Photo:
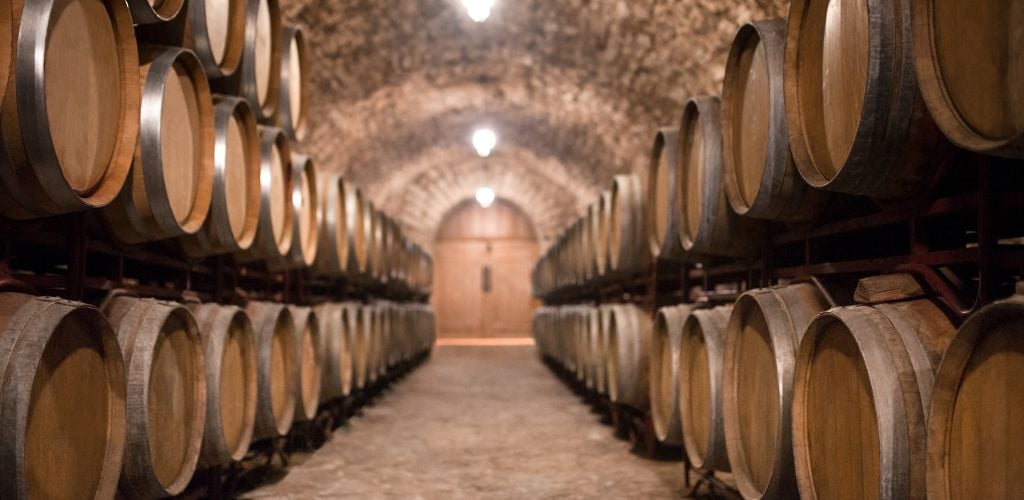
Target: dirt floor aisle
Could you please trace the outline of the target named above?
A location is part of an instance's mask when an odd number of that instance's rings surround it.
[[[629,444],[613,437],[611,427],[600,424],[597,417],[541,364],[533,347],[437,347],[433,358],[336,432],[331,442],[309,457],[297,461],[282,480],[246,494],[246,498],[401,498],[405,499],[498,498],[678,498],[682,485],[682,467],[679,463],[647,461],[628,452]]]

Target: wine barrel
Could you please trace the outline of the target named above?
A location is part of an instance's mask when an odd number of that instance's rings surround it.
[[[295,215],[290,198],[293,191],[294,182],[289,141],[280,129],[260,126],[260,194],[261,198],[257,231],[252,246],[247,250],[235,254],[237,259],[243,262],[258,260],[279,260],[288,255],[294,242],[294,233]]]
[[[370,341],[371,307],[352,302],[348,309],[349,326],[353,335],[352,349],[353,381],[355,388],[364,390],[368,385],[368,360]]]
[[[292,153],[292,191],[288,199],[293,221],[292,228],[292,245],[287,255],[280,259],[272,259],[268,261],[268,268],[277,271],[307,268],[315,262],[319,246],[322,211],[321,213],[317,186],[318,178],[317,170],[310,156]]]
[[[15,1],[10,26],[17,26],[15,53],[0,115],[0,132],[4,145],[0,154],[0,214],[10,218],[25,219],[85,210],[108,205],[121,190],[130,169],[139,129],[140,91],[137,50],[131,17],[125,2],[84,0],[66,2],[53,0]]]
[[[723,184],[722,155],[719,99],[714,96],[691,97],[684,108],[679,129],[679,141],[680,169],[679,173],[680,197],[676,206],[679,236],[683,250],[703,256],[716,256],[740,258],[753,256],[759,251],[764,224],[747,218],[740,217],[730,210]]]
[[[1024,96],[1019,83],[1024,74],[1020,49],[1024,44],[1024,34],[1017,28],[1024,20],[1024,14],[1016,2],[987,0],[980,2],[958,2],[954,0],[922,0],[910,2],[915,66],[922,95],[934,120],[947,137],[959,146],[972,150],[1013,158],[1024,158]]]
[[[246,310],[250,317],[254,328],[257,351],[258,399],[253,440],[284,436],[289,432],[296,415],[296,383],[298,367],[293,319],[287,307],[283,304],[253,301],[248,303]]]
[[[262,122],[268,122],[273,119],[278,106],[281,69],[282,25],[278,0],[248,0],[245,27],[245,45],[238,77],[237,89],[240,95],[248,101]]]
[[[917,197],[932,186],[949,149],[947,143],[928,114],[920,94],[913,64],[910,11],[906,1],[886,0],[870,4],[863,2],[832,2],[821,0],[796,0],[791,3],[788,20],[784,77],[784,87],[788,130],[792,152],[801,176],[813,187],[890,201]]]
[[[127,0],[134,24],[141,25],[160,23],[172,20],[177,17],[182,10],[185,0]]]
[[[336,174],[318,175],[317,191],[321,214],[320,219],[321,223],[317,254],[313,267],[317,273],[332,276],[340,276],[345,273],[349,259],[349,238],[347,220],[347,196],[349,188],[341,175]]]
[[[646,270],[650,263],[650,255],[644,223],[644,196],[642,183],[635,174],[617,175],[613,178],[611,189],[611,210],[609,222],[609,268],[612,273],[630,273]]]
[[[740,493],[747,498],[789,498],[798,495],[793,462],[790,416],[792,399],[793,367],[800,338],[815,315],[831,307],[830,301],[814,283],[797,283],[789,285],[748,291],[736,301],[726,329],[723,365],[722,409],[728,459]]]
[[[599,379],[603,371],[599,370],[599,366],[603,360],[600,355],[600,351],[599,346],[601,330],[601,321],[600,312],[597,307],[587,305],[583,311],[583,316],[582,320],[586,334],[586,340],[587,364],[585,376],[586,387],[591,390],[597,392],[599,385]]]
[[[364,197],[363,212],[363,246],[366,258],[363,271],[366,277],[373,278],[378,271],[376,267],[379,267],[379,257],[377,254],[379,244],[376,238],[376,226],[379,222],[377,211],[372,201],[368,198]]]
[[[65,300],[6,292],[0,294],[0,374],[6,382],[0,391],[0,496],[11,499],[88,497],[95,498],[112,498],[115,494],[122,461],[125,438],[125,374],[117,339],[105,318],[94,307]]]
[[[285,26],[283,31],[282,42],[280,89],[278,113],[278,123],[293,140],[300,141],[305,139],[307,131],[308,87],[308,70],[306,60],[305,38],[303,29],[298,26]]]
[[[3,102],[10,74],[15,42],[14,20],[14,0],[5,0],[0,3],[0,103]]]
[[[172,496],[182,492],[191,480],[200,455],[205,425],[206,405],[206,386],[202,340],[193,315],[180,304],[125,296],[114,291],[100,306],[117,335],[123,356],[126,376],[127,437],[119,487],[121,493],[130,497],[149,498]]]
[[[192,52],[181,48],[143,47],[140,57],[140,71],[143,79],[141,121],[138,146],[130,175],[117,198],[102,211],[107,225],[116,238],[126,243],[134,244],[194,234],[202,227],[210,210],[214,171],[214,123],[212,99],[205,75],[198,60]]]
[[[188,304],[188,309],[193,313],[201,335],[204,351],[206,391],[206,416],[199,464],[205,468],[239,461],[246,456],[251,440],[255,423],[257,393],[256,347],[251,323],[245,312],[238,307],[213,304]]]
[[[235,97],[216,95],[214,99],[214,139],[212,191],[209,214],[201,229],[193,235],[184,236],[179,240],[185,254],[194,258],[246,250],[252,245],[257,231],[260,202],[260,141],[255,119],[246,101]]]
[[[726,66],[721,106],[723,178],[728,201],[737,214],[755,218],[781,221],[791,225],[804,226],[819,220],[828,198],[827,192],[813,189],[799,175],[790,150],[785,111],[783,81],[786,21],[776,18],[747,23],[739,29],[732,44]]]
[[[646,411],[649,405],[648,392],[648,367],[651,337],[651,321],[647,314],[633,304],[614,306],[610,317],[606,371],[609,385],[608,395],[612,403],[630,406],[641,411]]]
[[[224,78],[233,75],[239,66],[245,46],[245,32],[248,0],[189,0],[187,7],[187,22],[186,45],[196,53],[210,79]]]
[[[597,362],[597,382],[596,391],[602,395],[607,395],[610,385],[607,371],[608,355],[609,349],[608,344],[610,336],[609,331],[612,325],[611,318],[613,311],[612,307],[607,305],[603,305],[598,307],[599,320],[600,322],[595,355]]]
[[[681,431],[687,456],[692,466],[708,470],[730,471],[730,467],[726,449],[726,439],[724,431],[722,378],[723,374],[723,358],[726,328],[733,310],[731,305],[693,311],[681,326],[681,339],[679,359],[679,405],[682,422]]]
[[[312,421],[316,416],[320,401],[321,387],[323,375],[324,354],[321,337],[324,333],[320,329],[320,324],[317,315],[311,307],[288,306],[292,319],[296,355],[295,402],[296,410],[295,421]]]
[[[647,203],[645,212],[648,240],[651,255],[664,260],[678,260],[682,255],[677,225],[675,208],[679,192],[677,188],[679,184],[677,175],[679,170],[678,147],[678,127],[662,127],[656,133],[648,166]]]
[[[350,314],[349,305],[344,303],[323,303],[314,308],[319,325],[321,348],[323,352],[323,364],[321,390],[321,400],[326,401],[350,395],[353,387],[352,346],[352,338],[348,315]]]
[[[968,318],[951,341],[936,372],[928,417],[927,482],[928,498],[943,500],[958,498],[1014,498],[1024,491],[1024,480],[1020,460],[1024,446],[1024,436],[1017,430],[1024,416],[1024,390],[1020,387],[1024,370],[1024,331],[1024,297],[1016,296],[981,309]]]
[[[928,298],[908,296],[897,302],[837,308],[821,314],[810,324],[801,342],[794,371],[793,406],[793,452],[801,497],[807,499],[887,499],[926,498],[926,416],[934,379],[933,374],[956,329],[944,312]],[[875,280],[890,278],[883,276],[868,279]]]
[[[693,308],[692,304],[659,308],[656,312],[652,336],[649,369],[649,386],[652,423],[657,441],[673,445],[682,445],[682,430],[680,418],[679,384],[680,356],[680,343],[683,324]]]
[[[598,276],[604,278],[609,274],[610,266],[609,262],[610,258],[610,246],[611,234],[610,223],[612,208],[612,197],[610,189],[603,192],[598,202],[598,227],[595,256],[597,260],[596,268],[597,266]]]
[[[377,304],[365,306],[366,348],[366,383],[371,385],[377,382],[379,378],[382,352],[382,339],[380,319],[380,310]]]

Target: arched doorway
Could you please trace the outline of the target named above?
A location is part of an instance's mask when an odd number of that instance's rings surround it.
[[[450,210],[438,229],[434,246],[435,266],[433,301],[437,313],[438,335],[443,338],[492,337],[529,337],[532,311],[536,305],[530,290],[530,270],[539,252],[533,225],[515,204],[499,199],[486,209],[470,199]]]

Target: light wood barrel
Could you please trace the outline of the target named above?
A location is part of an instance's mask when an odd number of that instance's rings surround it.
[[[317,169],[311,157],[293,152],[291,157],[292,169],[292,191],[288,199],[288,208],[292,213],[292,244],[288,254],[281,259],[272,259],[268,261],[268,268],[272,270],[302,269],[310,266],[315,262],[320,242],[321,220],[322,214],[317,187],[318,179]]]
[[[95,498],[112,498],[115,494],[122,463],[126,429],[125,414],[125,374],[117,339],[105,318],[93,307],[60,299],[42,298],[9,292],[0,294],[0,374],[7,382],[0,391],[0,485],[0,496],[11,499],[88,497]]]
[[[826,192],[811,188],[800,176],[791,154],[786,121],[783,82],[786,21],[776,18],[751,22],[742,26],[736,34],[728,57],[723,88],[721,111],[724,183],[729,203],[737,214],[762,219],[781,221],[793,225],[805,225],[818,220],[828,198]]]
[[[382,338],[380,327],[380,313],[377,305],[368,305],[363,307],[365,312],[366,352],[366,380],[368,384],[372,384],[378,381],[380,373],[382,346],[381,342]]]
[[[254,328],[257,349],[258,399],[253,439],[275,438],[286,435],[290,429],[297,413],[296,400],[297,358],[293,319],[287,307],[283,304],[253,301],[249,303],[246,308]]]
[[[196,53],[210,79],[224,78],[233,75],[240,64],[245,46],[245,37],[248,0],[189,0],[187,7],[187,26],[186,45]]]
[[[138,147],[130,176],[115,201],[102,212],[111,232],[121,241],[133,244],[193,234],[201,228],[210,210],[214,171],[214,118],[210,89],[200,64],[192,52],[182,48],[146,47],[142,49],[140,72],[143,78],[141,121]]]
[[[611,210],[609,224],[609,267],[611,272],[637,272],[647,269],[650,263],[650,255],[644,223],[644,200],[643,186],[638,176],[631,174],[627,175],[618,175],[613,178],[611,190]]]
[[[293,140],[300,141],[305,139],[307,131],[307,112],[309,99],[308,88],[308,72],[304,30],[298,26],[285,26],[283,30],[282,43],[280,87],[279,94],[279,104],[277,112],[277,120],[280,125]]]
[[[165,22],[176,18],[182,10],[185,0],[127,0],[134,24],[139,25],[152,24]]]
[[[349,306],[349,325],[353,334],[352,352],[353,366],[353,380],[355,388],[362,389],[367,388],[369,371],[368,364],[369,348],[370,348],[371,308],[360,303],[354,303]]]
[[[352,344],[352,335],[349,316],[350,312],[349,305],[344,303],[323,303],[314,308],[319,325],[321,348],[323,352],[323,364],[321,390],[321,400],[326,401],[350,395],[353,387]]]
[[[1018,430],[1024,415],[1024,390],[1020,387],[1024,370],[1024,298],[1016,296],[981,309],[966,320],[951,342],[938,368],[934,383],[928,420],[927,487],[928,498],[939,500],[981,498],[1014,498],[1024,491],[1024,472],[1021,467],[1020,457],[1024,456],[1024,435]]]
[[[1018,28],[1024,21],[1024,12],[1018,2],[989,0],[970,2],[951,0],[923,0],[911,2],[914,58],[921,91],[931,115],[945,135],[960,147],[1013,158],[1024,158],[1024,91],[1019,83],[1024,75],[1024,66],[1021,62],[1024,33]]]
[[[679,140],[680,170],[679,174],[680,196],[677,205],[677,219],[682,248],[686,251],[705,256],[717,256],[743,258],[755,255],[759,252],[764,223],[738,216],[730,208],[724,188],[723,177],[720,117],[720,102],[716,96],[701,96],[690,99],[684,108],[679,129]]]
[[[242,58],[237,87],[239,94],[248,101],[261,121],[268,122],[273,118],[278,106],[281,70],[282,24],[278,0],[248,0],[245,28],[245,48]]]
[[[611,402],[630,406],[641,411],[646,411],[649,405],[648,368],[652,327],[650,317],[635,305],[614,305],[610,320],[606,370],[609,386],[608,394]]]
[[[611,231],[610,224],[612,209],[612,195],[610,190],[607,190],[602,193],[598,203],[599,216],[597,218],[598,221],[597,244],[595,255],[597,259],[597,266],[598,276],[603,277],[609,274],[610,266],[610,251]]]
[[[680,344],[683,324],[693,307],[691,304],[659,308],[656,314],[652,333],[649,369],[649,386],[652,423],[658,441],[674,445],[682,445],[682,429],[680,419],[679,380],[680,358]]]
[[[313,267],[317,273],[332,276],[340,276],[345,273],[349,259],[349,238],[347,220],[347,193],[348,187],[341,175],[336,174],[318,175],[318,185],[317,189],[321,215],[320,219],[321,223],[317,254]]]
[[[246,101],[235,97],[214,95],[214,141],[212,190],[209,214],[201,229],[193,235],[183,236],[180,241],[183,251],[188,255],[195,258],[240,251],[248,249],[254,241],[259,222],[260,192],[260,140],[255,119]]]
[[[379,243],[376,238],[376,227],[379,222],[377,211],[372,201],[364,197],[363,210],[363,246],[366,258],[363,273],[368,277],[373,278],[378,271],[379,263],[377,254]]]
[[[290,253],[294,240],[294,224],[297,224],[290,194],[293,192],[294,182],[289,141],[280,129],[260,126],[260,194],[261,198],[257,231],[253,244],[249,249],[235,254],[238,259],[243,262],[258,260],[281,260]]]
[[[205,425],[206,405],[206,386],[202,340],[193,315],[180,304],[118,295],[115,291],[101,307],[116,332],[123,355],[126,377],[127,437],[119,491],[127,496],[149,498],[171,496],[182,492],[191,480],[200,455]]]
[[[661,127],[656,133],[648,166],[647,203],[645,214],[650,253],[660,259],[679,259],[682,255],[677,225],[675,208],[679,191],[678,173],[679,169],[678,146],[678,127]]]
[[[585,377],[586,387],[596,392],[599,386],[599,379],[604,370],[600,370],[600,365],[603,361],[600,355],[598,345],[600,341],[601,329],[601,321],[600,312],[597,307],[588,305],[583,311],[583,326],[585,330],[586,355],[587,363]]]
[[[25,219],[72,212],[105,206],[117,196],[129,173],[139,129],[140,91],[137,50],[131,17],[125,2],[85,0],[67,2],[54,0],[14,0],[12,25],[17,27],[15,53],[0,115],[0,129],[4,144],[0,164],[0,214],[10,218]]]
[[[723,369],[723,419],[728,459],[739,490],[745,498],[789,498],[797,495],[792,449],[791,416],[793,369],[800,338],[815,315],[831,307],[829,300],[813,283],[798,283],[785,286],[752,290],[743,294],[735,304],[726,330]]]
[[[324,354],[319,320],[314,310],[308,307],[288,306],[293,322],[293,328],[296,357],[295,402],[296,408],[295,417],[296,421],[306,421],[313,420],[316,416],[320,402],[321,386],[323,376]]]
[[[838,192],[862,195],[882,200],[897,200],[916,197],[932,186],[949,146],[929,116],[919,92],[913,62],[910,9],[905,0],[887,0],[870,3],[858,1],[794,0],[790,6],[787,30],[784,85],[788,130],[793,155],[800,174],[812,186]]]
[[[354,185],[346,184],[346,198],[345,202],[346,208],[346,225],[349,238],[349,250],[351,254],[347,271],[353,274],[365,274],[368,268],[367,243],[366,237],[367,231],[366,227],[367,219],[365,212],[367,204],[360,189]]]
[[[723,372],[723,358],[726,328],[733,309],[731,305],[693,311],[681,327],[681,341],[679,359],[679,382],[678,391],[682,435],[688,459],[693,466],[707,470],[730,471],[724,430],[722,376]]]
[[[793,452],[801,497],[807,499],[887,499],[926,498],[926,415],[934,381],[933,373],[956,329],[943,311],[931,300],[920,298],[913,300],[833,309],[818,316],[808,328],[801,343],[795,369],[793,408]]]
[[[612,326],[611,317],[613,313],[612,307],[607,305],[598,306],[599,323],[599,330],[597,339],[595,356],[597,360],[597,378],[596,391],[602,395],[607,395],[609,387],[609,382],[607,370],[608,358],[608,344],[610,336],[609,330]]]
[[[204,349],[206,389],[206,418],[199,464],[204,467],[216,466],[242,460],[248,450],[254,429],[257,398],[256,346],[251,323],[245,312],[238,307],[213,304],[188,304],[188,308],[194,315],[201,335]]]

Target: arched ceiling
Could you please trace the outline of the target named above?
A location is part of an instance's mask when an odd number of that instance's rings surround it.
[[[691,95],[719,92],[728,46],[741,22],[786,14],[787,1],[781,0],[497,0],[490,19],[478,25],[469,19],[458,0],[281,0],[286,20],[306,26],[312,73],[310,133],[302,148],[316,155],[322,165],[343,172],[398,221],[414,239],[429,245],[444,214],[482,185],[491,185],[501,197],[519,205],[531,219],[544,243],[550,239],[600,193],[615,173],[638,171],[643,166],[655,127],[675,122],[684,101]],[[500,144],[490,158],[478,158],[468,142],[473,129],[484,124],[497,130]]]

